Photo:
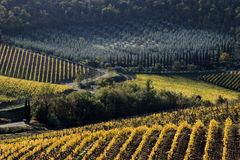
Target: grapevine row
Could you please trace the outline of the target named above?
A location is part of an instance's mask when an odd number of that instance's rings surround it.
[[[179,126],[170,123],[162,127],[158,125],[154,125],[149,127],[145,126],[135,127],[118,128],[110,130],[102,130],[94,132],[86,131],[80,133],[80,130],[76,129],[72,129],[43,134],[30,137],[25,137],[1,142],[0,149],[1,159],[59,159],[95,159],[99,160],[110,159],[114,159],[118,160],[123,158],[123,154],[132,150],[130,159],[132,160],[141,159],[140,154],[147,151],[143,149],[154,132],[159,134],[158,136],[154,136],[155,141],[152,147],[147,149],[151,151],[149,152],[148,157],[149,160],[156,159],[157,152],[162,149],[162,145],[165,145],[164,138],[169,137],[170,132],[175,131],[172,139],[169,139],[170,143],[170,147],[168,151],[167,159],[175,159],[175,154],[178,155],[177,152],[181,153],[176,148],[183,147],[182,140],[179,138],[184,134],[186,134],[185,129],[190,130],[189,139],[187,142],[187,147],[184,151],[184,160],[197,159],[213,159],[217,156],[224,160],[229,159],[231,153],[230,144],[229,142],[234,143],[238,142],[232,142],[231,132],[233,124],[232,120],[228,118],[224,123],[223,136],[220,134],[216,134],[221,127],[217,121],[213,120],[210,121],[209,127],[205,127],[203,123],[199,120],[192,126],[186,122],[181,122]],[[139,135],[141,139],[139,144],[134,143]],[[201,157],[197,156],[199,151],[201,152]],[[119,138],[126,135],[125,139]],[[222,147],[222,151],[218,149]],[[203,140],[198,139],[203,137]],[[240,158],[238,157],[230,157],[233,158]],[[224,143],[217,143],[221,141]],[[123,141],[120,144],[119,141]],[[199,145],[201,142],[203,145]]]
[[[216,85],[231,89],[238,91],[240,91],[240,71],[231,71],[227,72],[217,73],[201,75],[200,78],[202,80]]]
[[[83,75],[93,76],[96,72],[96,69],[88,68],[80,64],[72,62],[62,59],[51,56],[50,55],[35,53],[30,50],[26,50],[19,48],[12,47],[7,45],[1,44],[0,55],[0,74],[6,76],[25,79],[27,80],[31,80],[43,82],[58,83],[64,81],[70,81],[75,79],[77,75],[76,73]]]

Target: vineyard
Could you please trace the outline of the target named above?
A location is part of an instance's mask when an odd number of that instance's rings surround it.
[[[89,68],[82,65],[58,58],[49,55],[43,54],[35,53],[30,50],[22,49],[23,48],[12,47],[8,45],[0,44],[0,74],[6,76],[17,78],[42,82],[55,83],[66,81],[70,81],[75,78],[77,74],[84,75],[93,75],[97,72],[93,69]]]
[[[201,75],[200,78],[202,80],[219,86],[227,88],[238,91],[240,91],[240,71],[229,71],[231,72],[226,72],[210,74]]]
[[[14,99],[15,98],[8,98],[11,97],[23,97],[30,96],[36,94],[38,94],[42,89],[47,88],[54,93],[60,93],[70,89],[72,88],[66,85],[52,84],[40,82],[25,80],[24,80],[13,78],[2,76],[0,76],[0,95],[4,95],[5,96],[1,96],[3,101],[10,101]]]
[[[40,0],[34,1],[0,0],[0,160],[240,160],[240,4],[240,0],[221,1],[215,0]]]
[[[53,52],[57,55],[74,59],[89,58],[97,58],[107,60],[112,64],[124,66],[138,66],[136,65],[152,66],[156,63],[161,63],[165,65],[169,65],[175,60],[185,60],[189,63],[201,64],[205,60],[212,62],[216,61],[221,50],[223,50],[231,52],[234,41],[230,35],[211,31],[184,27],[166,22],[159,22],[158,20],[146,19],[135,19],[122,23],[106,24],[68,26],[58,29],[40,29],[20,32],[19,34],[9,35],[12,41],[19,45],[29,48],[31,47]]]
[[[181,93],[186,96],[191,97],[195,95],[199,95],[201,96],[203,100],[208,100],[212,102],[215,102],[219,95],[228,99],[237,99],[239,94],[239,92],[234,91],[230,90],[210,84],[203,82],[195,80],[182,76],[175,75],[169,76],[148,75],[138,74],[135,80],[129,81],[126,83],[135,83],[139,85],[144,86],[147,80],[151,80],[153,83],[154,88],[157,90],[164,90],[171,91],[179,93]]]
[[[0,151],[1,155],[0,159],[89,159],[177,159],[221,159],[238,160],[240,157],[239,153],[240,145],[239,140],[240,136],[238,132],[239,128],[240,118],[239,120],[240,110],[239,105],[231,106],[223,106],[219,107],[203,107],[183,109],[176,111],[159,113],[146,116],[124,119],[89,125],[77,128],[48,132],[42,134],[5,140],[0,141]]]
[[[17,98],[9,97],[4,95],[0,95],[0,102],[12,102],[17,100]]]
[[[107,159],[133,159],[149,159],[147,160],[160,159],[168,160],[175,159],[193,160],[200,159],[213,159],[236,160],[240,158],[239,152],[240,146],[239,140],[240,136],[238,132],[239,127],[233,124],[232,119],[227,119],[224,123],[224,128],[216,120],[211,120],[209,125],[207,127],[198,119],[195,124],[191,125],[186,122],[187,121],[180,122],[178,126],[171,123],[162,126],[158,125],[134,127],[128,127],[109,130],[100,130],[96,132],[84,131],[86,132],[81,132],[75,129],[66,130],[64,133],[52,132],[27,138],[20,138],[1,142],[0,151],[1,155],[0,159],[69,159],[96,159],[100,160]]]

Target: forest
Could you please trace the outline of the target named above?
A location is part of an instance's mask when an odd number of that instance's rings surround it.
[[[60,0],[30,0],[32,1],[25,0],[21,1],[15,0],[5,0],[0,2],[0,28],[3,30],[11,30],[29,27],[52,26],[56,26],[69,25],[79,23],[97,23],[100,21],[112,21],[122,19],[129,19],[133,17],[141,16],[151,18],[156,16],[160,19],[166,19],[171,22],[175,22],[180,24],[197,26],[202,27],[206,27],[214,29],[227,30],[233,31],[240,26],[240,9],[238,0],[231,0],[227,1],[223,0],[188,0],[184,1],[174,0],[76,0],[72,1]]]

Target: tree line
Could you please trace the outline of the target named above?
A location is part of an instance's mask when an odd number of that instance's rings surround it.
[[[112,55],[109,57],[108,61],[111,65],[111,66],[132,67],[142,66],[143,67],[155,67],[159,65],[163,67],[167,67],[171,66],[176,62],[182,62],[186,65],[189,64],[193,64],[198,66],[202,66],[209,67],[214,64],[216,64],[220,62],[220,57],[222,52],[233,53],[234,49],[234,45],[232,44],[223,44],[220,46],[216,46],[218,47],[210,49],[190,50],[183,50],[182,52],[173,54],[169,53],[158,54],[144,53],[137,54],[129,53],[121,56],[117,55],[116,56]]]

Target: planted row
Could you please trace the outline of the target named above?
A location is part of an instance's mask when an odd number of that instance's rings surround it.
[[[235,139],[239,138],[239,135],[234,135],[232,130],[237,127],[233,125],[231,120],[227,119],[225,123],[225,129],[221,128],[215,120],[211,120],[209,127],[203,125],[203,123],[199,120],[192,126],[185,122],[181,122],[179,126],[172,124],[168,124],[162,127],[157,125],[150,126],[130,127],[107,130],[101,130],[94,132],[88,132],[90,131],[72,133],[72,128],[68,134],[59,134],[56,132],[50,136],[44,138],[40,136],[33,139],[29,137],[15,142],[6,142],[1,144],[0,148],[1,158],[4,159],[53,159],[95,159],[99,160],[112,159],[118,160],[123,159],[146,159],[150,160],[159,159],[182,159],[186,160],[195,159],[211,159],[236,160],[240,158],[238,154],[232,154],[239,151],[240,147]],[[149,142],[153,143],[151,146]],[[235,148],[232,147],[234,144]]]
[[[86,75],[95,74],[95,70],[73,62],[48,55],[44,54],[35,53],[30,50],[20,48],[12,47],[8,45],[1,44],[0,47],[0,74],[3,75],[18,78],[37,81],[42,82],[56,83],[64,81],[70,81],[76,78],[78,74],[82,75]]]

